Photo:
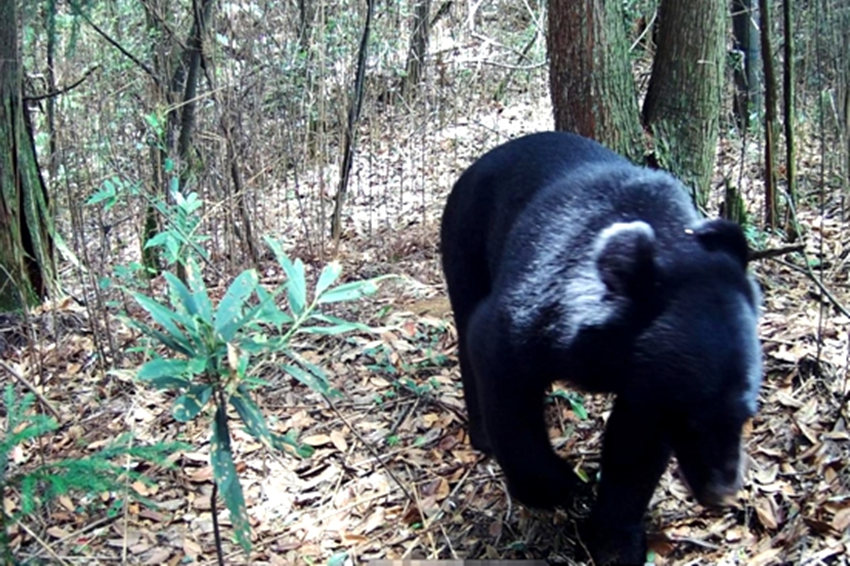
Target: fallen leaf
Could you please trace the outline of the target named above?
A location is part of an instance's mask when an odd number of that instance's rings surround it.
[[[341,430],[335,430],[330,433],[329,437],[331,442],[337,450],[344,453],[348,451],[348,446],[346,441],[344,432]]]

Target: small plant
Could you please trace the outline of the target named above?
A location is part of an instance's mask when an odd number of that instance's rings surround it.
[[[132,445],[129,435],[121,436],[104,449],[83,458],[68,458],[54,461],[32,458],[39,463],[33,466],[22,465],[20,469],[10,469],[10,455],[17,449],[56,430],[59,426],[54,419],[34,411],[34,395],[28,394],[18,399],[11,384],[4,389],[1,412],[7,415],[0,431],[0,558],[3,564],[16,564],[10,544],[9,529],[23,517],[31,515],[38,509],[58,497],[74,492],[94,495],[111,492],[123,492],[132,497],[136,493],[126,486],[135,481],[151,482],[127,464],[127,459],[144,460],[168,467],[173,465],[165,458],[175,451],[187,448],[183,443],[158,443],[152,446]],[[14,493],[18,498],[17,511],[11,511],[15,506],[6,504]],[[120,511],[116,505],[106,511],[112,517]],[[91,497],[96,502],[99,498]]]
[[[127,290],[149,314],[156,326],[131,318],[127,321],[168,352],[161,357],[156,357],[139,368],[137,377],[158,389],[177,391],[171,414],[184,423],[197,418],[206,410],[212,413],[210,458],[215,483],[212,498],[215,537],[220,562],[222,554],[215,502],[218,490],[230,512],[237,541],[246,552],[250,549],[249,524],[242,491],[233,457],[228,407],[232,407],[247,432],[268,447],[292,450],[301,457],[310,456],[312,449],[298,443],[292,430],[286,435],[278,435],[271,432],[261,411],[252,398],[251,388],[260,381],[250,375],[251,363],[272,353],[281,353],[286,360],[280,367],[289,375],[325,396],[335,395],[322,367],[305,360],[290,344],[295,333],[335,335],[357,330],[371,330],[367,326],[322,313],[319,308],[331,303],[355,300],[375,292],[379,281],[384,277],[335,285],[341,273],[340,265],[334,261],[322,269],[312,293],[308,296],[304,265],[300,260],[291,261],[275,240],[266,239],[286,275],[286,281],[271,292],[259,284],[257,272],[251,268],[237,275],[216,306],[211,300],[197,264],[190,258],[185,262],[186,283],[172,273],[163,274],[169,289],[167,306],[138,291]],[[281,294],[287,296],[288,310],[281,309],[276,301]]]
[[[560,389],[554,389],[548,396],[549,399],[562,399],[569,403],[571,409],[580,420],[586,420],[588,416],[586,409],[584,406],[584,398],[579,394],[571,391],[567,391]]]

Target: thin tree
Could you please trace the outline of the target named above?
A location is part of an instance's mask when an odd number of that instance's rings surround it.
[[[622,2],[607,2],[600,0],[550,0],[548,12],[548,47],[550,66],[550,92],[553,104],[556,129],[575,132],[602,142],[615,150],[637,161],[643,157],[642,131],[639,120],[634,81],[632,76],[625,28]]]
[[[777,209],[776,194],[776,141],[778,129],[777,118],[777,81],[773,61],[770,28],[771,17],[770,0],[759,0],[759,5],[761,20],[761,41],[765,81],[765,171],[764,222],[767,227],[774,228],[776,224]]]
[[[736,88],[733,109],[740,128],[745,129],[750,126],[750,119],[753,109],[761,108],[761,96],[759,32],[757,23],[758,19],[758,9],[756,0],[732,0],[732,21],[734,46],[739,56],[739,60],[734,69],[733,74]]]
[[[796,120],[794,84],[794,39],[791,4],[791,0],[784,0],[783,5],[784,33],[783,89],[784,107],[784,118],[786,153],[787,188],[790,207],[796,204],[796,171],[795,138],[794,132]],[[790,216],[786,222],[787,228],[791,227]]]
[[[715,157],[719,126],[721,95],[724,73],[726,29],[726,3],[715,0],[662,0],[659,16],[658,48],[643,109],[643,122],[655,136],[655,155],[659,163],[679,176],[694,192],[693,196],[698,206],[703,206],[707,199]]]
[[[431,0],[417,0],[413,8],[413,16],[411,22],[411,33],[407,57],[405,78],[402,83],[402,94],[409,97],[418,85],[423,75],[424,69],[425,57],[427,50],[429,31],[430,31],[429,18]]]
[[[0,311],[23,307],[22,302],[34,302],[59,288],[53,257],[54,245],[52,221],[48,204],[48,197],[36,157],[31,124],[27,117],[23,102],[20,51],[17,36],[17,0],[0,0],[0,66]]]
[[[374,10],[375,0],[367,0],[366,16],[359,46],[357,67],[348,115],[347,126],[344,134],[343,151],[339,183],[334,201],[334,208],[331,221],[331,233],[335,248],[337,248],[341,234],[341,221],[342,209],[347,193],[356,142],[356,129],[359,121],[365,85],[365,71],[367,59],[367,51],[371,30],[371,26]]]
[[[176,157],[179,164],[179,190],[183,191],[191,174],[191,152],[198,98],[198,87],[203,56],[203,43],[207,27],[211,19],[215,0],[192,0],[192,25],[182,53],[168,81],[164,80],[162,73],[169,73],[168,66],[158,59],[155,72],[145,68],[161,91],[167,107],[164,144],[159,148],[155,183],[167,194],[170,184],[163,174],[168,170],[165,162]],[[151,204],[146,211],[142,237],[143,257],[147,268],[157,269],[155,251],[151,248],[145,248],[144,244],[158,231],[159,224],[155,208]],[[165,35],[164,23],[160,19],[160,8],[155,2],[150,5],[144,4],[148,17],[148,25],[160,35]],[[182,274],[182,266],[178,266],[178,271]]]

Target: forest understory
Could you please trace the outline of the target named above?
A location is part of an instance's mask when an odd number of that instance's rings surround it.
[[[254,547],[248,557],[231,541],[224,540],[228,564],[357,564],[373,559],[544,559],[577,564],[583,556],[575,525],[591,502],[578,500],[573,510],[531,511],[509,498],[499,466],[470,448],[456,356],[456,336],[439,264],[438,225],[445,198],[458,174],[485,150],[521,133],[550,128],[551,112],[546,97],[533,90],[521,100],[493,105],[444,125],[435,116],[419,126],[426,131],[365,139],[354,163],[354,187],[344,215],[342,240],[336,253],[305,244],[304,224],[291,214],[277,229],[293,256],[303,258],[313,278],[327,259],[338,258],[350,279],[392,273],[402,277],[383,283],[377,295],[346,307],[341,314],[377,329],[343,337],[301,336],[295,344],[304,358],[322,363],[343,395],[332,402],[269,365],[258,373],[268,384],[257,390],[257,400],[275,431],[299,430],[301,442],[316,449],[311,458],[271,452],[236,426],[234,453],[251,520]],[[655,564],[845,564],[850,547],[850,436],[848,429],[850,303],[847,216],[843,200],[821,199],[820,144],[812,134],[800,154],[799,241],[806,249],[753,262],[764,296],[761,332],[766,372],[757,414],[748,433],[749,468],[736,507],[713,512],[697,506],[671,464],[653,498],[648,523]],[[10,317],[2,323],[2,359],[21,376],[42,375],[41,392],[62,425],[51,444],[38,447],[49,458],[83,455],[130,429],[139,442],[180,439],[197,448],[173,455],[175,467],[142,469],[152,483],[136,482],[126,488],[153,502],[148,506],[117,492],[93,501],[66,496],[12,528],[15,554],[30,563],[83,564],[139,563],[152,564],[214,563],[208,428],[204,422],[178,423],[170,413],[171,398],[143,386],[134,376],[139,354],[130,354],[107,371],[92,356],[104,327],[93,323],[73,296],[38,308],[26,320]],[[547,408],[554,446],[591,482],[595,481],[609,397],[584,395],[585,419],[562,396],[554,395]],[[730,135],[720,142],[716,179],[739,178],[752,220],[760,217],[761,172],[759,140],[743,141]],[[402,169],[411,181],[407,194],[381,201],[373,196]],[[113,317],[110,338],[124,350],[138,344],[138,333]],[[265,255],[260,273],[264,282],[278,281],[282,276]],[[767,249],[788,245],[780,238],[759,233],[756,244]],[[23,450],[12,457],[21,463],[38,455]],[[296,206],[291,202],[265,202],[266,209]],[[120,513],[109,515],[103,508],[118,502]],[[211,292],[222,294],[227,282],[220,282]],[[161,277],[152,286],[164,293]]]

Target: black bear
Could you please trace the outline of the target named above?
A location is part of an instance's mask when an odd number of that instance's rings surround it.
[[[515,139],[485,154],[461,175],[448,199],[441,226],[442,263],[458,332],[460,365],[473,447],[494,455],[506,475],[510,493],[529,506],[550,507],[567,503],[579,483],[566,462],[556,455],[548,439],[543,406],[546,388],[555,380],[566,380],[588,391],[613,392],[617,396],[605,432],[597,499],[582,533],[596,563],[644,563],[647,541],[642,523],[650,498],[672,453],[698,502],[717,505],[740,488],[741,428],[754,413],[761,379],[761,352],[757,334],[758,288],[747,273],[748,247],[740,227],[726,220],[701,220],[682,184],[667,173],[636,166],[595,142],[573,134],[548,132]]]

